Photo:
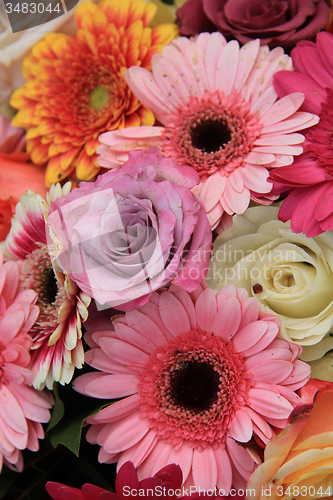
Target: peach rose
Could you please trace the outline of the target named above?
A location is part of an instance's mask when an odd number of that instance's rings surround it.
[[[247,487],[247,500],[257,500],[267,498],[271,500],[304,499],[304,500],[328,497],[333,496],[333,384],[329,384],[317,393],[313,405],[304,405],[295,409],[291,416],[291,423],[273,439],[266,446],[264,462],[254,471],[249,480]]]

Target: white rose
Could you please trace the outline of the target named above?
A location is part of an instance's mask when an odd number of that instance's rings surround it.
[[[333,348],[332,328],[333,322],[333,231],[327,232],[313,238],[308,238],[303,234],[296,234],[291,231],[290,222],[284,223],[277,220],[278,207],[261,207],[249,208],[243,215],[236,215],[233,219],[233,226],[217,237],[214,246],[213,255],[206,280],[215,293],[225,285],[232,284],[237,288],[242,287],[258,300],[263,309],[272,310],[280,317],[282,323],[281,336],[303,346],[302,360],[308,361],[321,358],[327,351]]]
[[[76,27],[74,18],[76,7],[65,14],[47,23],[13,34],[6,11],[5,4],[9,2],[5,1],[0,1],[0,104],[9,102],[10,97],[14,90],[24,85],[25,79],[22,73],[22,59],[28,55],[32,47],[48,33],[53,32],[60,32],[71,35],[76,34]],[[36,0],[36,5],[37,3],[43,0]],[[62,9],[61,0],[59,0],[60,5]]]

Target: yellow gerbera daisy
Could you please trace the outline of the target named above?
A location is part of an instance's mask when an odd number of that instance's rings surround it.
[[[11,105],[19,110],[13,121],[13,125],[27,128],[27,150],[35,164],[47,163],[46,176],[46,186],[70,176],[76,168],[76,178],[88,180],[94,178],[98,172],[96,149],[99,144],[98,137],[102,132],[128,127],[154,124],[154,117],[151,111],[140,103],[128,87],[123,76],[126,69],[133,65],[149,68],[153,54],[157,53],[177,35],[177,27],[172,24],[164,24],[151,28],[147,27],[156,12],[156,6],[143,0],[101,0],[97,6],[91,2],[82,2],[76,10],[77,35],[72,37],[62,34],[50,33],[33,47],[31,54],[24,60],[23,70],[27,83],[11,95]]]

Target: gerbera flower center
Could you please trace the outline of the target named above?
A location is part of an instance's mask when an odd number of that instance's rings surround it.
[[[224,443],[230,423],[237,409],[247,403],[247,393],[252,384],[251,375],[245,371],[242,354],[236,352],[231,343],[226,344],[210,334],[196,330],[192,330],[175,338],[173,343],[157,348],[142,371],[139,386],[139,392],[142,401],[141,410],[142,417],[148,417],[158,435],[175,446],[181,445],[185,438],[194,448],[202,449],[213,443]]]
[[[228,127],[227,123],[216,121],[209,119],[199,124],[195,123],[191,132],[191,137],[193,146],[203,152],[214,153],[218,151],[222,147],[229,143],[231,139],[231,132]]]
[[[52,268],[48,268],[43,271],[42,286],[42,297],[45,303],[52,305],[55,302],[58,291],[58,287],[56,278],[54,272]]]
[[[220,90],[213,93],[206,92],[200,96],[192,96],[187,104],[170,114],[162,135],[163,139],[163,149],[167,155],[173,158],[181,165],[189,165],[196,169],[202,182],[219,169],[221,176],[228,176],[237,168],[245,165],[245,158],[251,150],[256,139],[260,135],[261,125],[256,115],[250,111],[250,104],[242,99],[239,95],[234,93],[227,96]]]
[[[100,86],[96,86],[90,94],[89,99],[89,104],[95,111],[99,112],[107,103],[109,99],[109,94],[106,88]]]
[[[40,313],[34,325],[30,331],[31,334],[36,334],[38,338],[44,335],[50,335],[55,330],[58,325],[58,312],[61,306],[68,297],[64,288],[58,281],[54,273],[46,244],[41,247],[32,252],[26,259],[22,268],[20,280],[21,280],[21,289],[25,289],[29,288],[34,290],[38,295],[38,299],[36,304],[40,309]],[[34,338],[36,348],[38,347],[37,338]]]
[[[199,412],[207,410],[217,401],[219,389],[219,374],[214,370],[214,366],[209,363],[193,360],[187,360],[181,357],[176,361],[180,364],[170,374],[170,391],[169,389],[170,399],[174,404],[187,410]]]

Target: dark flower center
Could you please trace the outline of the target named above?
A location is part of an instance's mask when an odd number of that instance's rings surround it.
[[[204,152],[211,153],[215,153],[217,151],[231,140],[231,134],[230,130],[228,126],[225,122],[212,120],[207,120],[200,123],[194,123],[192,127],[191,132],[192,145],[196,148]]]
[[[202,362],[194,360],[187,360],[180,358],[177,361],[178,365],[170,375],[170,398],[174,404],[185,409],[196,412],[201,412],[209,409],[213,404],[217,402],[220,382],[219,380],[220,376],[209,362]]]
[[[48,268],[43,271],[42,286],[42,297],[45,303],[50,305],[54,303],[56,299],[58,291],[57,281],[54,272],[52,268]]]

